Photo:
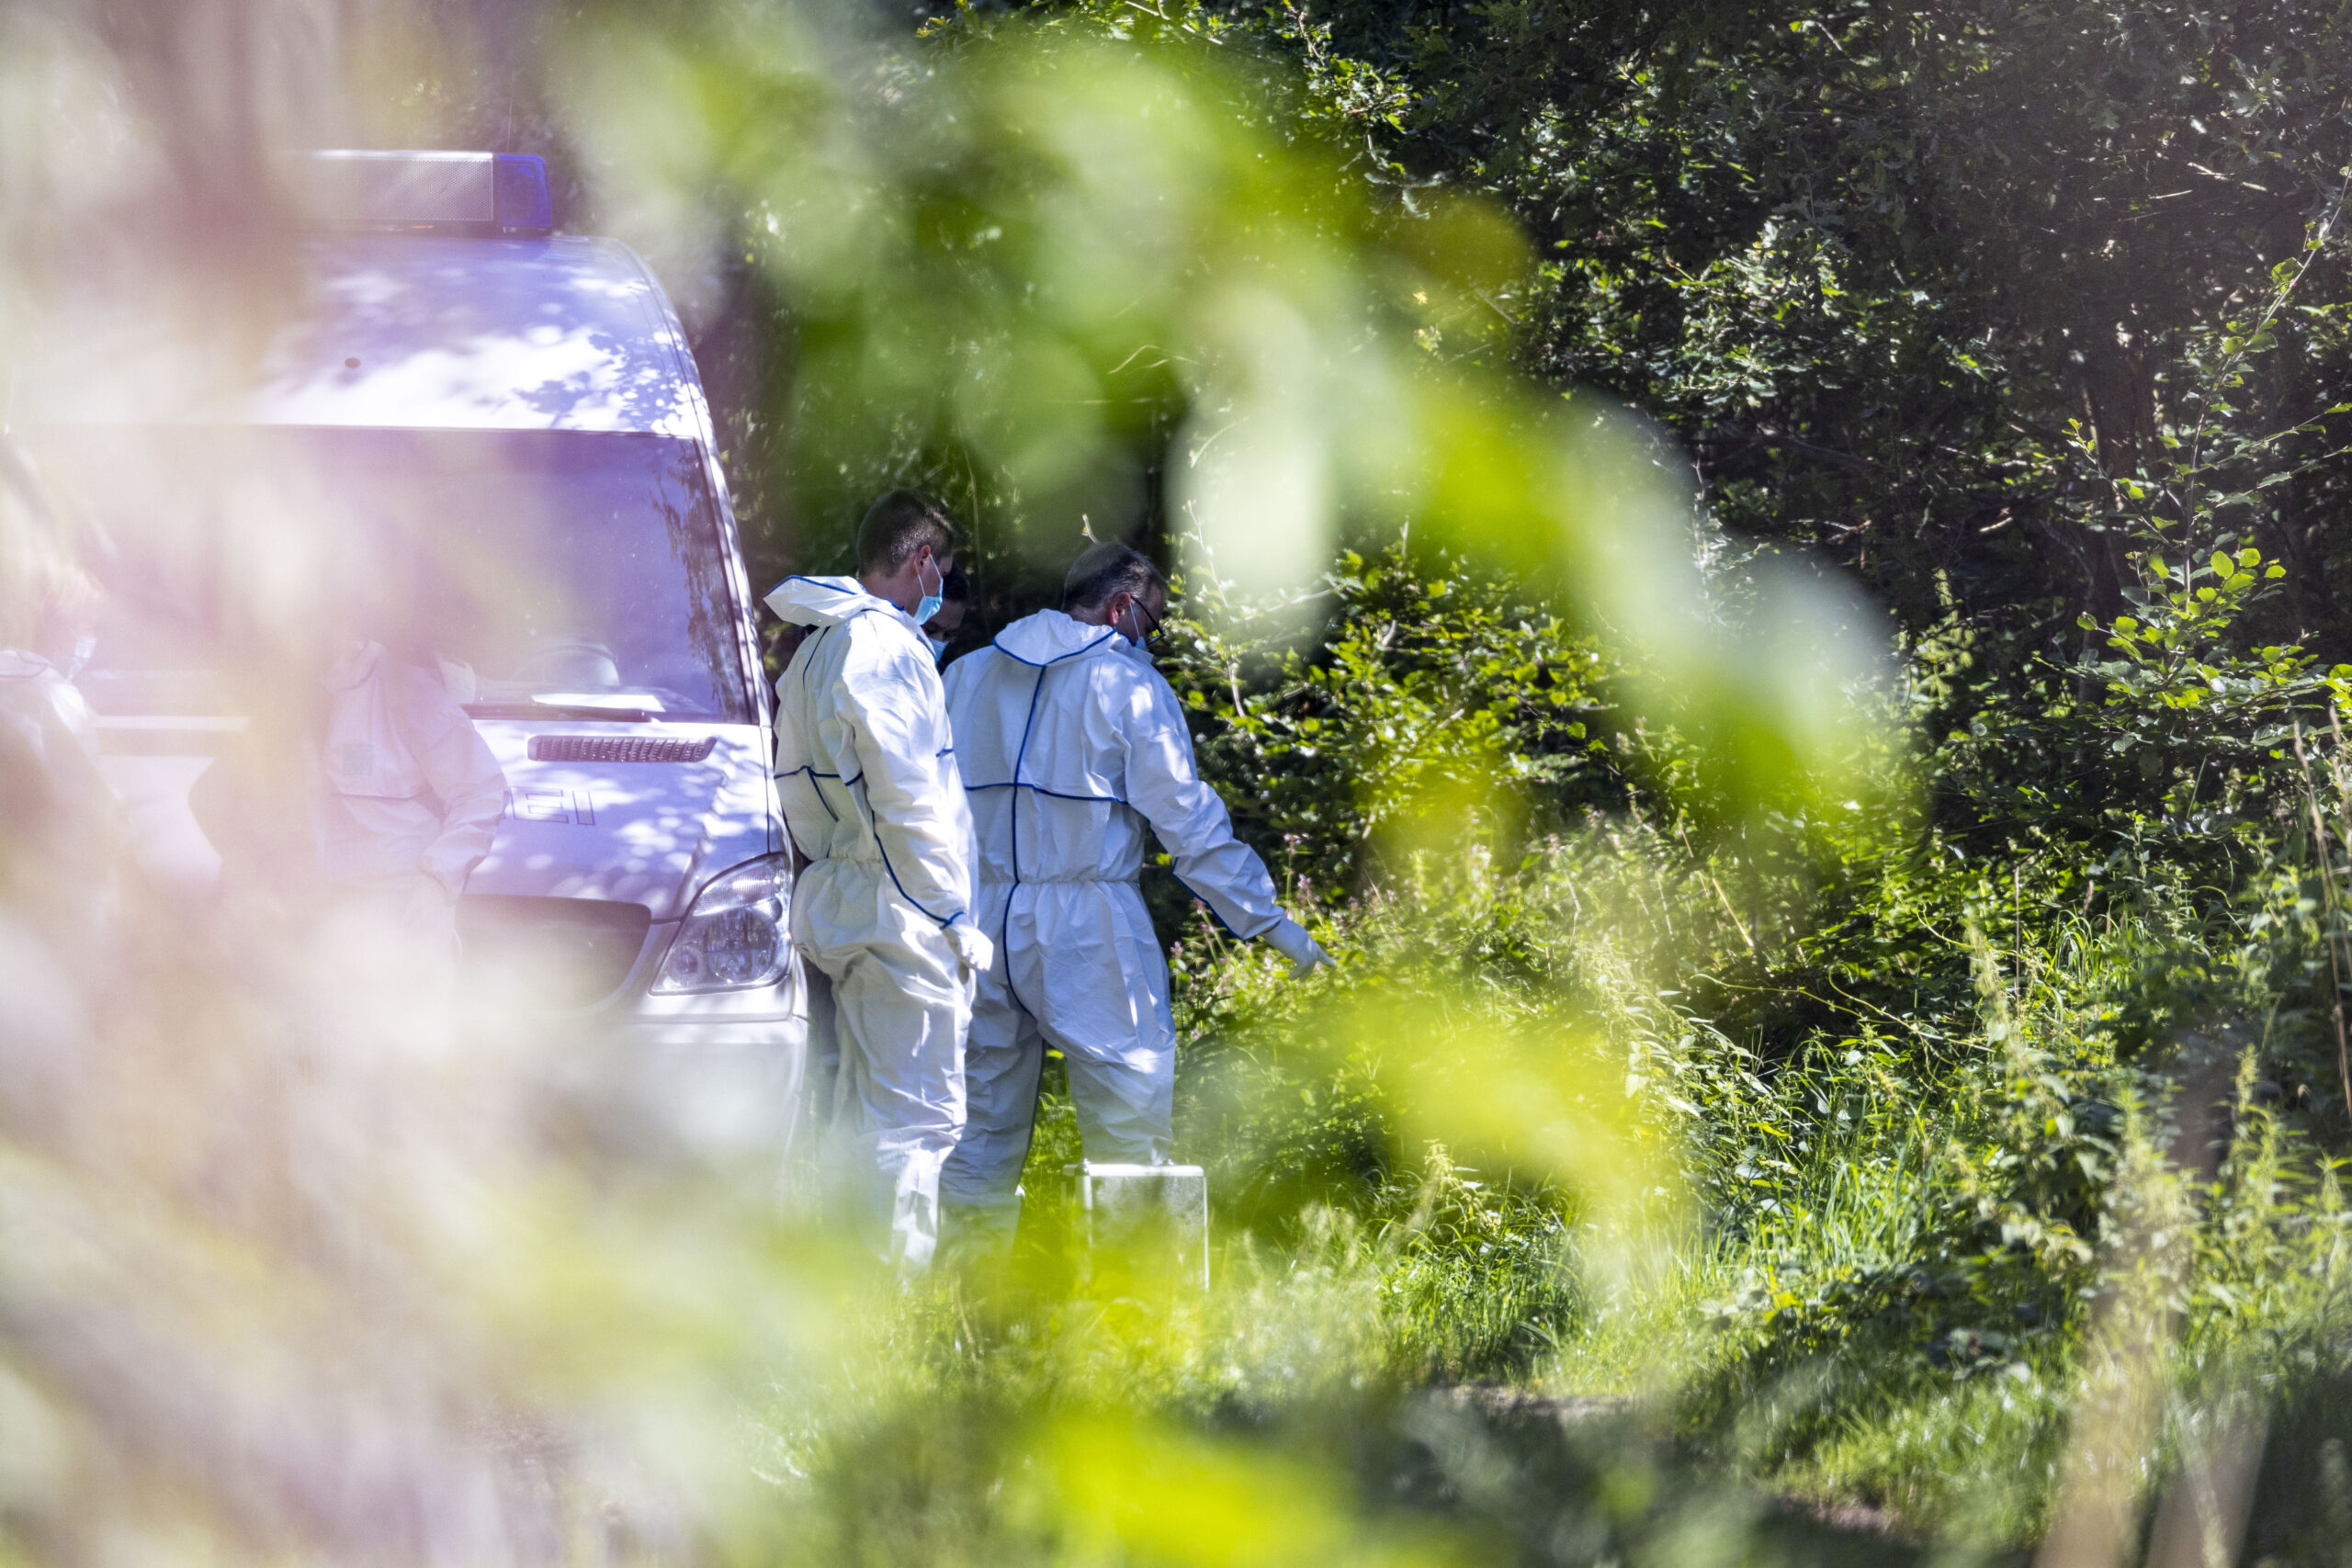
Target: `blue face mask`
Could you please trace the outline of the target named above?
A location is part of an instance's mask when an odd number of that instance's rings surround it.
[[[1131,600],[1128,608],[1112,626],[1126,642],[1125,653],[1147,663],[1157,663],[1151,645],[1158,634],[1162,617],[1155,616],[1140,600]]]
[[[926,639],[933,648],[935,663],[943,660],[950,639],[942,637],[931,637],[926,633]]]
[[[933,568],[936,580],[933,587],[924,592],[911,616],[919,627],[927,625],[939,612],[944,604],[944,575],[933,562]]]

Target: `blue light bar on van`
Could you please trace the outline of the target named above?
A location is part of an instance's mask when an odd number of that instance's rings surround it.
[[[303,154],[288,161],[289,183],[299,205],[312,220],[334,228],[415,229],[469,233],[545,235],[554,229],[551,197],[544,159],[537,155],[424,151],[327,151]]]

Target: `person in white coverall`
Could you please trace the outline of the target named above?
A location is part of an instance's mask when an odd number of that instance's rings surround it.
[[[920,628],[936,613],[957,536],[940,503],[912,491],[893,491],[874,504],[857,532],[858,578],[787,578],[765,601],[781,618],[810,627],[778,682],[776,784],[794,843],[810,863],[797,883],[790,909],[794,942],[830,980],[841,1060],[836,1133],[865,1164],[870,1227],[888,1207],[886,1257],[910,1270],[928,1267],[938,1240],[940,1170],[965,1124],[964,1047],[975,976],[989,968],[990,946],[969,915],[971,828],[932,649]]]
[[[1330,961],[1279,905],[1261,859],[1235,838],[1224,803],[1198,776],[1182,705],[1149,660],[1148,643],[1166,611],[1166,585],[1147,558],[1120,544],[1102,544],[1082,554],[1067,579],[1064,610],[1045,610],[1016,622],[946,671],[947,705],[978,836],[978,918],[996,942],[996,961],[980,981],[966,1055],[967,1121],[943,1179],[952,1222],[978,1250],[1009,1246],[1019,1217],[1019,1177],[1030,1142],[1045,1047],[1063,1052],[1085,1153],[1091,1162],[1159,1164],[1170,1161],[1175,1043],[1166,961],[1137,883],[1148,826],[1170,854],[1179,881],[1238,936],[1263,939],[1304,968]]]
[[[326,705],[318,757],[323,786],[314,815],[319,874],[329,888],[376,899],[405,930],[424,942],[454,949],[457,903],[471,870],[487,855],[505,806],[506,781],[494,756],[447,685],[440,665],[395,655],[380,641],[356,641],[322,678]]]

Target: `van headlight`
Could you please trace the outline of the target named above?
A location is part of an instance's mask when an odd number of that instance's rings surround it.
[[[788,855],[777,854],[745,863],[714,878],[699,892],[671,944],[652,990],[669,994],[747,988],[772,984],[785,973],[788,953],[786,921],[792,876]]]

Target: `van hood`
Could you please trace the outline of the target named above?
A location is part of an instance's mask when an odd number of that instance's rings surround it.
[[[812,626],[838,626],[864,613],[881,612],[912,625],[911,618],[900,608],[866,592],[854,577],[788,576],[765,596],[764,604],[781,619],[793,624]]]
[[[468,879],[466,893],[602,899],[641,903],[657,921],[681,918],[698,889],[715,874],[780,848],[767,831],[777,816],[761,729],[750,725],[561,723],[483,717],[475,726],[506,774],[507,802],[489,854]]]

